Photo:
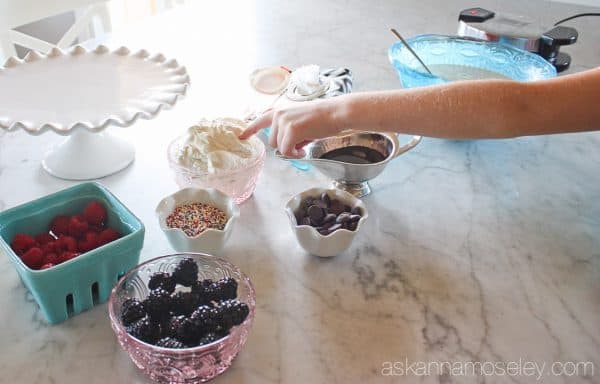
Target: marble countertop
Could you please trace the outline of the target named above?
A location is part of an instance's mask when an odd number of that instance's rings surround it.
[[[600,383],[600,132],[492,141],[455,141],[426,139],[414,150],[391,163],[384,173],[372,182],[374,193],[364,199],[371,217],[348,251],[332,259],[321,259],[305,254],[293,237],[282,207],[291,195],[314,186],[328,186],[328,180],[314,170],[304,173],[269,155],[254,196],[240,207],[242,213],[223,255],[250,276],[257,290],[257,315],[246,346],[230,369],[214,383],[271,383],[502,382],[529,383],[538,379],[526,373],[460,376],[450,373],[421,375],[413,362],[508,362],[545,364],[542,383]],[[463,1],[393,1],[363,2],[359,0],[282,2],[268,1],[194,3],[150,19],[110,37],[107,43],[162,52],[186,65],[193,80],[189,95],[180,105],[151,121],[141,121],[128,129],[110,128],[112,132],[136,143],[136,161],[124,171],[101,180],[143,221],[147,229],[141,260],[173,252],[154,219],[154,207],[161,198],[177,189],[166,161],[166,144],[200,117],[241,113],[254,105],[245,89],[251,69],[268,64],[346,66],[354,71],[355,91],[396,88],[400,85],[387,59],[386,48],[394,41],[387,28],[394,26],[407,36],[422,33],[455,33],[457,11],[473,4]],[[110,327],[105,303],[56,326],[49,327],[6,256],[0,256],[0,383],[148,383],[121,350]],[[75,184],[49,176],[39,165],[45,151],[64,138],[48,133],[36,137],[20,132],[0,132],[0,211]],[[481,7],[531,14],[546,24],[587,9],[561,3],[481,0]],[[581,32],[578,44],[564,49],[573,55],[572,72],[600,65],[598,20],[580,19],[571,23]],[[594,372],[580,364],[578,374],[569,375],[569,364],[591,362]],[[567,369],[555,376],[549,370],[557,362]]]

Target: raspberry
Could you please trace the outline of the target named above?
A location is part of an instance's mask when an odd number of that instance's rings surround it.
[[[186,347],[183,343],[178,340],[171,338],[167,337],[159,340],[158,341],[155,345],[160,347],[174,349],[179,349],[186,348]]]
[[[61,254],[60,255],[58,259],[60,264],[61,263],[62,263],[72,259],[75,258],[80,255],[80,254],[76,252],[66,251]]]
[[[88,223],[97,226],[102,226],[102,224],[106,222],[107,218],[107,212],[105,207],[101,203],[97,201],[93,201],[86,206],[83,213],[84,217]]]
[[[144,316],[144,317],[138,320],[127,327],[126,326],[126,331],[132,336],[142,341],[149,343],[154,343],[159,339],[161,331],[159,324],[152,321],[148,316]]]
[[[103,245],[111,242],[121,237],[121,236],[118,232],[113,229],[109,228],[106,229],[99,233],[99,239],[100,245]]]
[[[21,257],[22,261],[31,269],[38,269],[42,266],[44,262],[43,253],[41,249],[36,247],[33,247],[26,251]]]
[[[159,288],[151,291],[147,298],[144,300],[143,304],[146,310],[151,317],[158,319],[163,318],[169,314],[169,310],[171,298],[169,293],[163,289]]]
[[[82,237],[88,230],[89,226],[87,222],[82,217],[78,216],[73,216],[69,218],[68,227],[68,234],[76,238]]]
[[[78,242],[78,250],[83,253],[87,252],[96,248],[100,245],[99,240],[99,236],[95,232],[89,231],[85,234],[85,235],[83,239]]]
[[[16,254],[20,256],[22,255],[32,247],[36,246],[36,242],[34,238],[28,235],[24,234],[16,234],[13,239],[12,244],[11,242],[11,247]]]
[[[55,253],[47,253],[44,255],[43,262],[45,264],[58,264],[59,262],[59,258],[57,254]]]
[[[148,288],[151,290],[161,288],[170,293],[174,292],[176,284],[174,280],[169,273],[163,272],[155,272],[150,278],[148,284]]]
[[[121,320],[124,326],[128,326],[141,319],[147,314],[143,305],[139,300],[132,298],[125,301],[122,306],[121,311]]]
[[[51,231],[55,236],[66,235],[68,234],[69,218],[70,217],[64,216],[58,216],[54,218],[50,224],[50,229]]]
[[[36,236],[35,237],[35,241],[41,246],[43,246],[48,243],[51,242],[55,241],[55,238],[51,235],[48,233],[44,233]]]
[[[68,236],[60,235],[56,242],[57,251],[58,250],[76,252],[77,250],[77,241],[75,238]]]
[[[200,304],[198,295],[192,292],[178,292],[172,296],[170,309],[174,314],[179,315],[190,315],[198,306]]]
[[[191,258],[185,258],[179,262],[172,274],[173,278],[175,279],[176,283],[186,286],[192,286],[197,281],[198,275],[198,267],[195,261]]]
[[[50,263],[46,263],[40,267],[40,270],[48,269],[54,266],[56,264]]]
[[[44,254],[55,253],[59,250],[59,247],[57,245],[57,241],[51,241],[53,242],[49,242],[41,246],[41,248]]]
[[[89,231],[96,232],[94,233],[99,234],[105,229],[104,226],[89,225]]]

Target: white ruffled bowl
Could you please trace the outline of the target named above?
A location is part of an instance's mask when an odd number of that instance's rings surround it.
[[[291,227],[301,247],[308,252],[314,255],[322,257],[331,257],[340,254],[349,248],[354,238],[360,230],[364,222],[368,216],[368,212],[363,202],[351,194],[342,190],[336,189],[314,188],[302,192],[292,197],[287,203],[285,209],[290,221]],[[318,232],[316,228],[306,225],[298,225],[296,215],[303,201],[309,197],[318,197],[325,191],[330,198],[339,200],[352,208],[356,207],[360,207],[362,212],[361,218],[358,222],[356,230],[352,231],[345,229],[339,229],[327,235],[323,235]]]
[[[234,223],[239,216],[239,209],[233,198],[226,195],[218,190],[210,188],[205,189],[197,188],[185,188],[162,199],[156,208],[155,212],[158,218],[160,227],[165,234],[171,245],[176,251],[183,252],[199,252],[211,254],[216,254],[221,251],[231,234]],[[227,221],[223,230],[214,229],[210,228],[193,237],[188,236],[184,231],[178,228],[169,228],[166,223],[167,217],[174,211],[177,206],[192,203],[202,203],[210,205],[220,209],[227,215]]]

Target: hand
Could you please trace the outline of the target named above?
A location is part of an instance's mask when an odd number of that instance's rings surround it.
[[[300,157],[304,156],[303,146],[313,140],[334,135],[340,131],[340,125],[338,121],[337,103],[334,98],[300,103],[292,106],[269,110],[259,117],[240,135],[240,139],[246,139],[262,129],[270,126],[271,130],[268,143],[274,148],[278,148],[283,155],[290,157]]]

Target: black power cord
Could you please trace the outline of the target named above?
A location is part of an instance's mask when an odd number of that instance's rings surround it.
[[[556,26],[570,20],[581,17],[592,16],[600,16],[600,13],[580,13],[582,14],[577,14],[561,20],[555,23],[554,26]]]

